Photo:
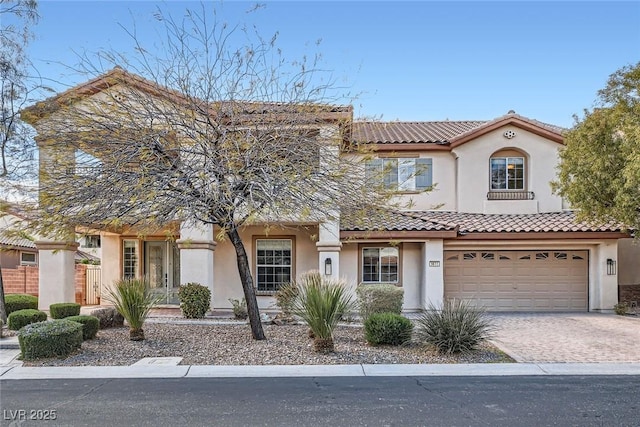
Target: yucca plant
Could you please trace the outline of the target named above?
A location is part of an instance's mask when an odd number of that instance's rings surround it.
[[[296,284],[299,292],[292,305],[293,313],[303,319],[308,325],[313,336],[315,350],[322,353],[333,352],[335,348],[333,337],[333,332],[343,314],[352,309],[352,296],[348,292],[345,285],[342,281],[323,278],[319,272],[313,271],[302,275]]]
[[[414,334],[416,341],[434,346],[438,352],[447,354],[468,352],[474,350],[478,344],[489,338],[494,327],[491,321],[486,315],[485,310],[474,306],[467,301],[453,299],[444,301],[441,310],[430,304],[426,311],[417,319]]]
[[[130,339],[133,341],[140,341],[145,339],[144,334],[143,325],[151,309],[162,300],[162,296],[152,294],[149,289],[148,282],[143,279],[125,279],[117,282],[114,289],[108,291],[105,299],[113,304],[117,310],[125,319],[129,325],[130,329]]]

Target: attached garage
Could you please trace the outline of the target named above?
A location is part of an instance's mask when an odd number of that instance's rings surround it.
[[[485,250],[467,250],[445,251],[444,262],[444,297],[471,300],[491,311],[586,311],[588,307],[588,251],[562,250],[548,250],[507,251]]]

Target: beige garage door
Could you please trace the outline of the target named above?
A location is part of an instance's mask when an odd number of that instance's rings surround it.
[[[470,251],[445,251],[444,273],[445,291],[445,298],[454,298],[474,301],[492,311],[568,311],[586,311],[588,302],[588,251],[548,250],[522,251],[510,251],[472,250]]]

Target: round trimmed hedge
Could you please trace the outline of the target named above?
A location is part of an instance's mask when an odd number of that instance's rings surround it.
[[[23,327],[29,324],[45,321],[47,320],[47,314],[43,312],[36,309],[23,309],[21,310],[15,311],[9,314],[7,321],[8,321],[8,328],[12,330],[19,330]]]
[[[400,345],[410,340],[413,328],[412,322],[408,319],[396,313],[376,313],[370,315],[364,323],[365,339],[372,345]]]
[[[6,294],[5,297],[5,309],[7,316],[13,312],[24,309],[38,309],[38,297],[32,295],[24,294]]]
[[[185,318],[204,318],[206,313],[210,309],[211,292],[207,287],[197,283],[188,283],[179,287],[178,294],[180,302],[180,307]]]
[[[77,316],[71,316],[64,319],[80,323],[83,327],[83,340],[87,340],[95,338],[100,327],[100,321],[97,317],[93,316],[85,315],[79,315]]]
[[[56,303],[49,306],[50,314],[53,319],[63,319],[72,316],[76,316],[80,314],[81,305],[77,303]]]
[[[21,329],[18,334],[18,338],[23,360],[32,360],[40,358],[59,357],[66,357],[81,346],[83,339],[83,327],[80,323],[65,319],[58,319],[47,322],[41,322],[28,325]]]

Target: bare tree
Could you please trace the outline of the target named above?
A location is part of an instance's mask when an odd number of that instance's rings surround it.
[[[210,21],[205,5],[198,12],[188,11],[179,21],[158,11],[157,18],[166,35],[159,56],[144,47],[133,30],[129,32],[138,52],[135,58],[102,52],[101,64],[121,64],[132,73],[119,67],[71,92],[35,105],[24,112],[25,119],[37,125],[42,154],[47,149],[46,168],[41,169],[40,199],[44,215],[39,224],[42,230],[52,231],[64,224],[116,229],[126,226],[142,230],[155,230],[177,221],[198,222],[217,226],[217,239],[228,239],[233,244],[254,339],[264,339],[249,262],[239,230],[242,225],[273,222],[304,223],[336,220],[341,216],[369,217],[373,210],[388,204],[388,195],[365,184],[363,165],[340,153],[359,149],[348,145],[352,107],[333,106],[335,85],[321,73],[315,60],[294,62],[284,60],[274,38],[265,41],[256,33]],[[232,49],[232,40],[244,39],[241,48]]]
[[[25,51],[26,46],[32,36],[31,26],[37,22],[37,2],[33,0],[0,0],[0,20],[2,24],[0,28],[0,188],[2,197],[22,180],[27,179],[32,169],[34,146],[29,136],[28,129],[19,119],[19,110],[29,102],[29,95],[32,90],[29,84],[28,70],[30,65]],[[0,267],[0,320],[6,322],[5,302],[1,266]]]

